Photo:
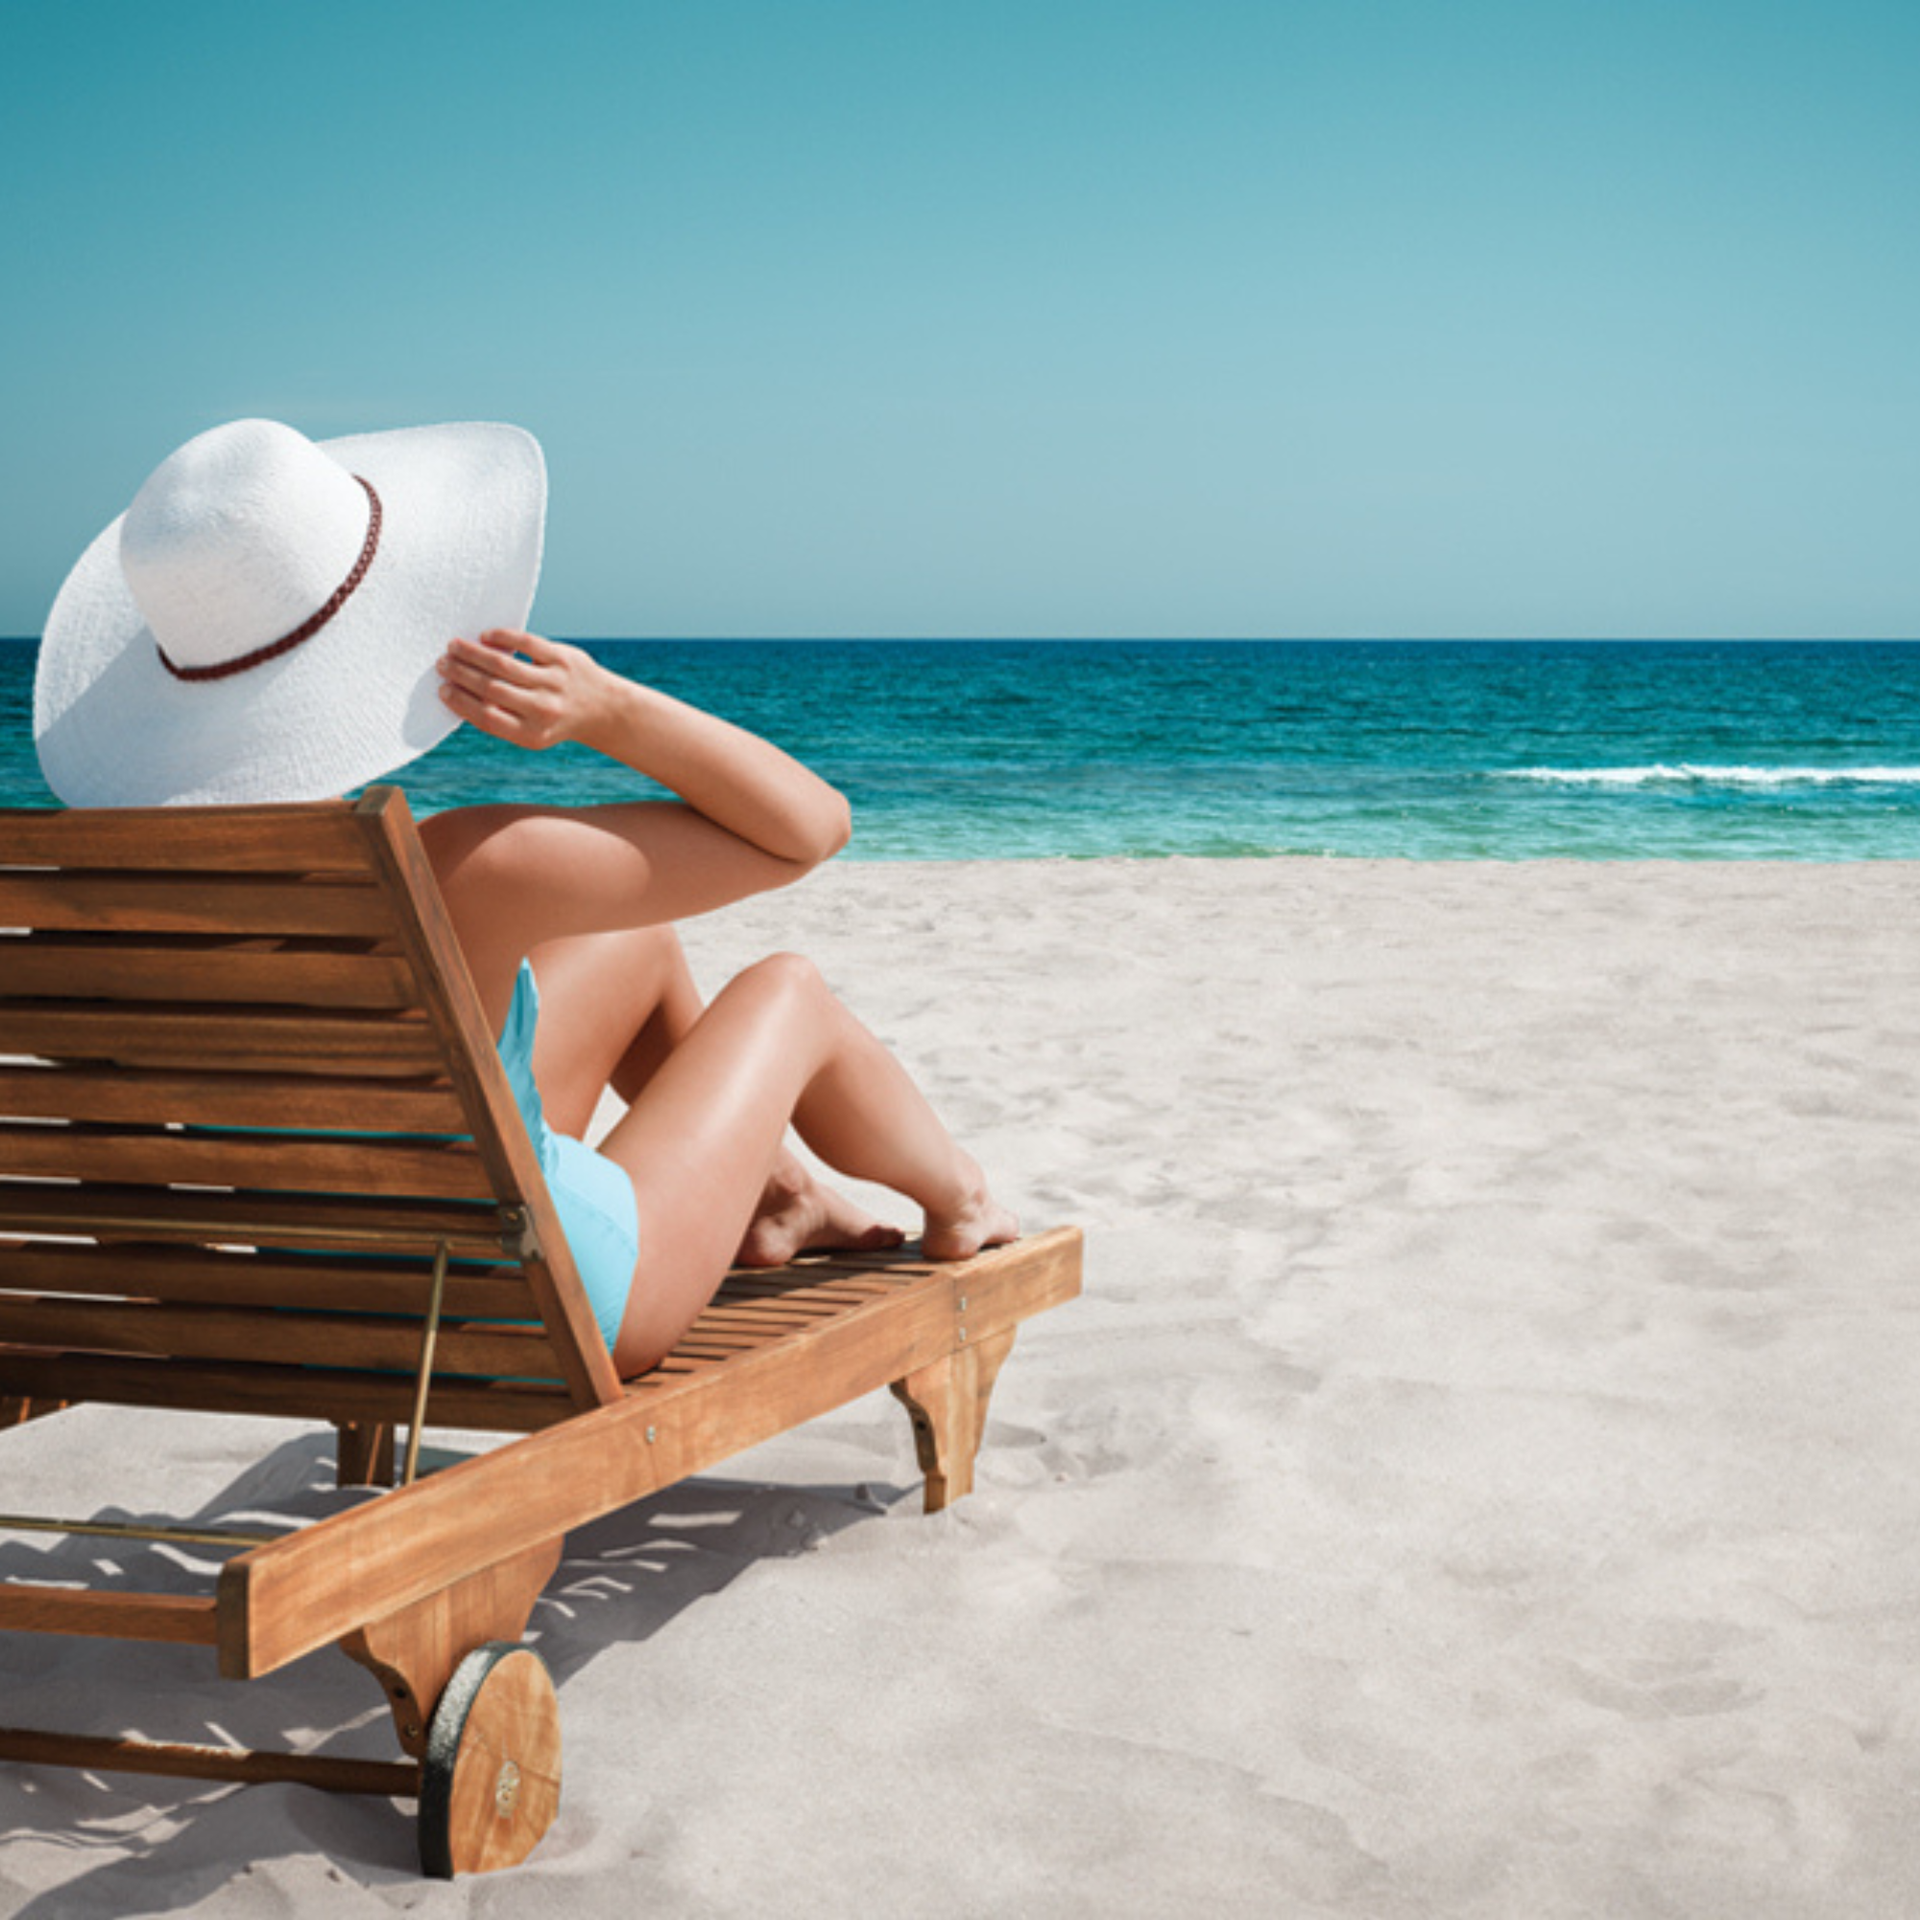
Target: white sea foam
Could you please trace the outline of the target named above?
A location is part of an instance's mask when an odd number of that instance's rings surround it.
[[[1718,765],[1683,763],[1614,767],[1574,768],[1539,767],[1505,770],[1501,777],[1572,786],[1643,787],[1667,785],[1722,786],[1760,789],[1805,786],[1920,785],[1920,766],[1840,767]]]

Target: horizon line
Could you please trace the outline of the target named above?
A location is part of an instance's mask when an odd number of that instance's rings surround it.
[[[1266,635],[1172,634],[1139,635],[923,634],[732,634],[720,635],[581,633],[556,632],[548,636],[574,645],[996,645],[1061,646],[1302,645],[1327,646],[1404,645],[1520,645],[1591,646],[1690,645],[1730,646],[1807,645],[1912,646],[1920,643],[1920,635],[1768,634],[1675,634],[1651,635],[1567,634],[1329,635],[1285,634]],[[0,646],[39,645],[39,634],[3,634]]]

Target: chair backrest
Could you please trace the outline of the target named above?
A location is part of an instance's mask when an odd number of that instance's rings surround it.
[[[360,801],[277,807],[0,813],[0,1395],[248,1411],[377,1424],[408,1419],[438,1258],[446,1270],[429,1416],[436,1424],[527,1431],[621,1395],[409,813],[397,789],[373,788]]]

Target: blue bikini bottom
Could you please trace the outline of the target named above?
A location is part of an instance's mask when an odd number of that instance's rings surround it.
[[[578,1140],[553,1131],[546,1123],[531,1064],[539,1007],[538,990],[530,963],[522,961],[499,1046],[500,1056],[535,1150],[597,1323],[610,1352],[616,1346],[636,1269],[639,1246],[637,1205],[631,1181],[623,1168]]]

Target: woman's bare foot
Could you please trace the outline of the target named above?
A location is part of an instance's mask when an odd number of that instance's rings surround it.
[[[769,1269],[783,1265],[804,1250],[879,1251],[902,1245],[905,1232],[878,1220],[845,1196],[821,1183],[796,1159],[786,1154],[767,1182],[754,1217],[736,1255],[737,1266]]]
[[[943,1261],[967,1259],[987,1247],[1004,1244],[1020,1237],[1017,1218],[993,1199],[977,1169],[976,1176],[962,1204],[951,1213],[926,1212],[921,1248],[928,1259]]]

